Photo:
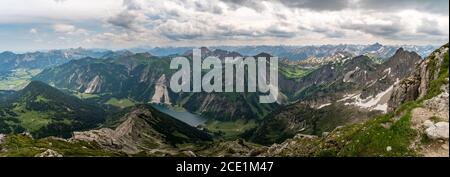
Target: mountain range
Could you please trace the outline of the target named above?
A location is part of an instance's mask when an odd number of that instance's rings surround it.
[[[104,50],[87,49],[79,48],[75,49],[68,49],[58,50],[42,51],[32,52],[21,54],[16,54],[12,52],[7,51],[0,53],[0,71],[6,71],[20,68],[37,69],[42,69],[50,67],[59,65],[67,62],[71,60],[83,58],[88,57],[101,57],[112,51]]]
[[[95,154],[111,156],[413,156],[442,155],[442,148],[448,148],[448,44],[436,49],[406,46],[399,47],[375,45],[350,45],[295,47],[278,46],[201,48],[202,56],[216,56],[220,58],[242,56],[278,56],[288,59],[279,61],[279,84],[280,96],[275,104],[259,104],[256,93],[174,93],[168,86],[169,80],[176,70],[169,70],[170,59],[176,56],[184,56],[191,60],[192,51],[173,48],[164,50],[160,48],[162,56],[147,50],[141,52],[73,49],[62,52],[51,51],[44,55],[67,56],[63,58],[48,59],[23,57],[30,54],[20,54],[20,58],[13,58],[14,54],[6,52],[0,54],[4,72],[11,72],[19,68],[38,69],[43,71],[32,76],[27,86],[16,91],[0,91],[0,133],[5,134],[0,142],[1,156],[6,155],[57,152],[65,156],[90,155]],[[190,126],[177,117],[170,116],[155,108],[154,104],[162,105],[173,112],[190,112],[200,116],[207,122],[197,127]],[[15,149],[11,146],[11,142],[19,140],[28,143]],[[58,143],[54,148],[40,142]],[[76,149],[81,144],[86,143],[85,150]],[[424,53],[431,53],[423,59]],[[447,128],[445,140],[445,124]]]
[[[268,54],[293,61],[299,61],[314,58],[320,58],[332,56],[342,52],[353,56],[366,55],[371,57],[385,59],[393,55],[398,48],[403,48],[409,51],[413,51],[424,57],[430,54],[437,47],[433,46],[425,46],[405,45],[401,46],[383,45],[377,43],[370,45],[351,45],[347,44],[335,45],[309,46],[216,46],[208,47],[212,50],[218,52],[228,52],[246,56],[254,56],[264,52]],[[109,58],[115,55],[130,55],[134,53],[149,53],[156,56],[182,55],[196,47],[166,47],[144,48],[133,48],[126,50],[113,51],[104,49],[86,49],[80,48],[65,49],[31,52],[20,54],[7,51],[0,53],[0,71],[5,71],[20,68],[38,68],[43,69],[62,64],[72,60],[88,57],[99,58]]]
[[[284,59],[288,59],[294,61],[298,61],[307,59],[311,57],[323,57],[330,56],[339,52],[346,52],[354,56],[363,55],[380,58],[387,58],[393,55],[398,48],[404,48],[405,50],[417,52],[420,56],[425,57],[438,47],[434,46],[426,46],[404,45],[384,45],[377,43],[373,44],[367,45],[344,44],[336,45],[299,46],[214,46],[208,47],[213,50],[217,49],[239,53],[245,56],[253,56],[264,52]],[[154,48],[144,48],[130,49],[131,51],[140,52],[149,52],[157,56],[164,56],[176,54],[181,54],[188,50],[189,50],[195,47],[156,47]]]

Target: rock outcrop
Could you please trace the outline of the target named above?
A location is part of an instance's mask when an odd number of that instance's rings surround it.
[[[442,93],[428,100],[425,100],[423,104],[425,108],[426,108],[434,112],[435,112],[435,115],[433,116],[439,117],[447,121],[449,120],[449,106],[448,108],[449,102],[449,86],[448,84],[441,86]],[[448,77],[446,80],[447,84],[448,82]]]
[[[6,136],[4,134],[0,134],[0,144],[2,144]]]
[[[393,111],[405,102],[412,101],[419,105],[414,107],[411,111],[411,128],[418,132],[411,144],[409,148],[414,150],[418,154],[422,156],[433,157],[448,157],[449,137],[449,91],[448,66],[448,43],[434,52],[425,60],[418,63],[416,72],[407,79],[403,80],[400,84],[395,87],[394,92],[389,102],[389,109]]]
[[[433,52],[427,59],[421,61],[417,63],[415,72],[410,76],[406,79],[402,80],[399,84],[395,85],[393,93],[388,103],[388,111],[392,111],[396,109],[400,105],[405,102],[414,100],[422,98],[426,95],[430,81],[437,79],[439,73],[444,60],[445,53],[448,53],[448,44]]]
[[[51,149],[47,149],[47,150],[41,153],[36,155],[35,157],[62,157],[64,156],[59,153]]]
[[[271,146],[264,152],[259,155],[259,156],[280,157],[296,157],[313,156],[318,147],[318,143],[319,137],[315,136],[300,134],[299,134],[294,137],[295,138],[289,139],[280,144],[275,144]]]
[[[214,143],[210,145],[208,145],[208,147],[197,152],[200,156],[204,156],[223,157],[243,157],[254,156],[261,153],[262,152],[259,152],[265,150],[256,145],[245,141],[241,139],[236,139],[238,140],[230,141],[226,141]]]
[[[98,76],[95,76],[93,80],[89,82],[85,91],[83,92],[87,94],[99,93],[101,89],[102,81],[101,77],[97,75]]]
[[[174,155],[175,151],[172,151],[175,144],[182,143],[192,143],[202,141],[207,141],[211,139],[209,135],[199,130],[173,118],[161,113],[149,106],[143,105],[139,105],[133,108],[121,118],[120,124],[114,128],[104,128],[82,132],[74,132],[71,141],[82,141],[95,142],[106,149],[125,152],[131,154],[135,154],[144,151],[151,154],[156,154],[154,153]]]
[[[449,123],[447,122],[439,122],[435,124],[428,120],[428,121],[423,124],[428,127],[427,128],[425,131],[428,137],[434,140],[439,139],[448,140],[449,136]]]
[[[361,94],[361,98],[366,98],[377,94],[383,92],[388,88],[395,84],[398,81],[403,79],[413,73],[415,69],[415,63],[421,61],[421,57],[416,53],[407,51],[401,48],[396,51],[396,53],[385,62],[380,65],[374,73],[369,73],[369,75],[375,75],[375,77],[371,79],[370,84],[365,86]]]
[[[163,103],[166,104],[171,105],[168,88],[165,74],[163,74],[157,81],[155,84],[155,92],[153,96],[152,95],[151,103],[155,103],[159,104]]]
[[[126,116],[126,120],[114,129],[108,128],[104,128],[96,130],[87,131],[83,132],[74,132],[73,137],[70,139],[73,140],[95,142],[103,147],[111,150],[122,151],[130,154],[134,154],[139,152],[143,150],[150,150],[153,148],[159,148],[161,149],[169,147],[164,143],[162,135],[157,132],[145,121],[144,117],[151,117],[152,113],[147,110],[138,109],[131,112]],[[147,147],[145,141],[148,141]]]

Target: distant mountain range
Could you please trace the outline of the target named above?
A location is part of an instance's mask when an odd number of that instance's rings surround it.
[[[43,69],[62,64],[67,62],[71,60],[83,58],[88,57],[101,57],[112,51],[105,50],[76,48],[76,49],[53,50],[47,51],[37,52],[33,52],[21,54],[17,54],[10,52],[4,52],[0,53],[0,71],[6,71],[20,68],[37,69]]]
[[[339,53],[345,53],[351,56],[365,55],[376,58],[385,59],[393,55],[397,49],[401,47],[409,51],[414,51],[424,58],[438,47],[432,46],[417,46],[413,45],[397,46],[382,45],[377,43],[372,45],[333,45],[311,46],[213,46],[208,48],[212,51],[221,52],[229,51],[244,56],[254,56],[264,52],[274,56],[292,61],[299,61],[311,58],[321,58],[333,56]],[[20,68],[43,69],[63,64],[71,60],[88,57],[97,58],[108,58],[120,55],[130,55],[134,53],[143,53],[147,52],[155,56],[181,55],[191,50],[196,47],[157,47],[155,48],[135,48],[124,50],[115,51],[100,49],[86,49],[80,48],[55,50],[32,52],[21,54],[17,54],[7,51],[0,53],[0,72]]]
[[[219,49],[239,53],[244,56],[254,56],[263,52],[285,59],[296,61],[304,60],[313,57],[324,57],[333,55],[339,52],[345,52],[354,56],[363,55],[385,59],[393,55],[398,48],[403,48],[409,51],[414,51],[423,57],[427,56],[438,47],[436,46],[397,45],[384,45],[377,43],[370,45],[354,45],[350,44],[332,45],[304,46],[213,46],[207,47],[212,50]],[[177,54],[181,54],[195,47],[156,47],[154,48],[142,48],[130,49],[130,51],[141,52],[149,52],[157,56],[165,56]]]

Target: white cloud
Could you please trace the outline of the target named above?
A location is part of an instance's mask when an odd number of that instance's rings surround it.
[[[57,33],[61,33],[69,35],[88,35],[89,33],[86,29],[78,28],[73,25],[65,24],[54,24],[52,27],[55,32]]]
[[[29,33],[33,34],[37,34],[39,32],[34,28],[33,28],[29,30]]]
[[[0,5],[0,25],[19,24],[29,29],[32,23],[42,36],[45,32],[48,40],[57,39],[61,36],[76,42],[94,47],[131,47],[139,45],[226,45],[291,44],[368,43],[380,42],[386,44],[439,44],[448,40],[449,22],[448,13],[436,13],[431,10],[424,10],[420,6],[422,1],[415,0],[411,5],[403,5],[406,1],[391,4],[387,1],[383,1],[383,5],[376,5],[366,0],[346,0],[335,5],[325,4],[329,1],[293,0],[187,0],[69,0],[1,0]],[[441,0],[423,2],[424,7],[438,6],[446,2]],[[52,32],[46,31],[50,25]],[[446,8],[436,7],[441,10]]]
[[[15,23],[53,23],[56,21],[61,22],[65,22],[69,21],[74,22],[80,22],[88,20],[101,20],[110,16],[114,12],[118,11],[121,7],[121,0],[62,0],[31,0],[0,0],[0,24]]]
[[[345,8],[344,4],[340,4],[340,7],[323,6],[316,2],[305,1],[304,3],[312,8],[289,8],[287,4],[301,5],[295,2],[287,1],[280,2],[274,1],[263,1],[258,8],[247,8],[253,2],[234,0],[224,2],[216,0],[208,1],[199,1],[195,0],[187,1],[174,0],[170,1],[136,1],[139,5],[138,11],[126,9],[108,21],[112,24],[123,29],[130,29],[126,32],[120,31],[112,32],[117,34],[134,32],[157,36],[173,42],[175,44],[181,44],[205,43],[213,41],[220,44],[225,43],[239,43],[244,44],[250,41],[258,41],[264,44],[276,43],[280,41],[297,44],[320,43],[340,43],[344,42],[355,43],[370,43],[374,42],[397,43],[434,43],[433,39],[422,32],[437,32],[430,29],[422,29],[420,34],[416,29],[422,22],[416,23],[413,19],[426,17],[434,19],[437,25],[445,28],[449,17],[441,14],[414,10],[403,10],[384,12],[378,12],[371,10]],[[134,30],[138,27],[145,30]],[[448,39],[445,35],[440,37]],[[437,43],[443,40],[435,41]]]
[[[53,26],[53,30],[58,33],[67,33],[74,32],[76,30],[75,26],[66,24],[56,24],[54,25]]]

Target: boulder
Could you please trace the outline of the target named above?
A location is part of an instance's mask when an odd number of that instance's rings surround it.
[[[447,122],[440,122],[433,125],[432,125],[428,123],[424,126],[429,126],[425,131],[427,135],[430,139],[435,139],[433,140],[440,139],[448,140],[449,136],[449,123]]]
[[[47,149],[47,150],[35,156],[36,157],[63,157],[62,155],[55,151],[50,149]]]
[[[449,93],[448,89],[449,85],[448,84],[441,86],[442,93],[431,99],[424,101],[424,107],[435,112],[436,115],[435,116],[442,118],[446,121],[450,120],[449,119],[449,106],[448,108],[449,102]]]
[[[2,144],[6,136],[4,134],[0,134],[0,144]]]
[[[392,151],[392,147],[391,146],[387,146],[386,151],[388,152]]]

